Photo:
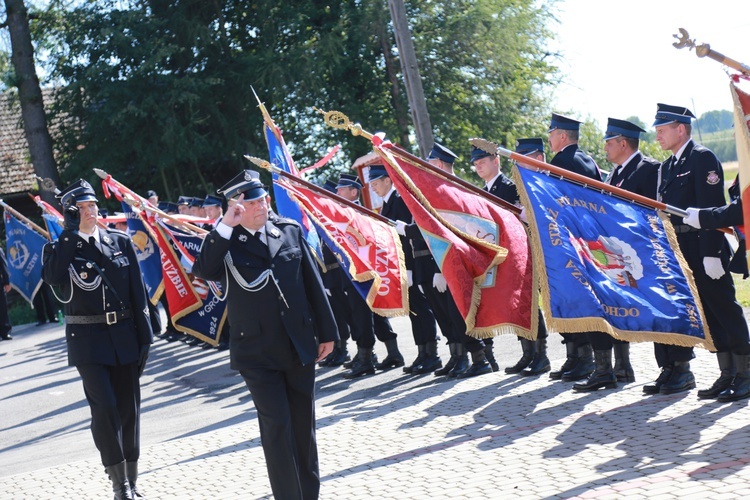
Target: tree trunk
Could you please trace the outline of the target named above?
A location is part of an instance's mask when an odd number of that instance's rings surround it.
[[[28,143],[31,161],[36,175],[44,179],[51,179],[55,185],[59,185],[60,178],[54,157],[51,137],[48,129],[41,89],[35,68],[34,59],[34,52],[31,40],[27,8],[22,0],[5,0],[8,26],[12,50],[11,62],[15,71],[21,109],[24,132]],[[39,189],[42,199],[53,204],[56,203],[53,192]]]
[[[408,149],[411,142],[409,138],[408,110],[404,107],[400,92],[395,58],[392,53],[391,46],[388,33],[383,23],[379,23],[378,36],[380,40],[380,47],[384,57],[385,63],[386,74],[390,84],[392,105],[395,113],[398,130],[399,140],[401,146]]]
[[[434,141],[431,125],[413,43],[407,20],[406,10],[403,0],[388,0],[389,7],[394,27],[394,33],[399,53],[399,58],[404,76],[406,90],[421,156],[426,157],[431,149]]]

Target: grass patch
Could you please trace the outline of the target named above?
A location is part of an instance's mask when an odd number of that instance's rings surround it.
[[[742,279],[742,275],[733,274],[736,292],[736,297],[739,303],[744,307],[750,307],[750,278],[746,279]]]

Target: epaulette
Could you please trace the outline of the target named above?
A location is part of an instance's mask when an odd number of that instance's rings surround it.
[[[130,235],[126,232],[118,229],[112,228],[107,228],[106,231],[107,232],[122,235],[126,237],[130,238]]]
[[[282,224],[289,225],[294,225],[299,226],[299,223],[293,219],[288,218],[279,216],[271,221],[273,222],[271,223],[278,225]]]

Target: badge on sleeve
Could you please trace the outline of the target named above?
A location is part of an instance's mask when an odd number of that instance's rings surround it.
[[[711,185],[715,185],[719,183],[721,179],[720,178],[716,171],[711,171],[708,173],[707,180],[707,184]]]

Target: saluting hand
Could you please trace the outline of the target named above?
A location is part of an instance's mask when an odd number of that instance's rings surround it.
[[[233,227],[237,226],[240,222],[245,211],[245,207],[242,203],[244,199],[244,194],[241,194],[235,203],[235,204],[228,208],[227,212],[222,219],[222,221],[226,226]]]

